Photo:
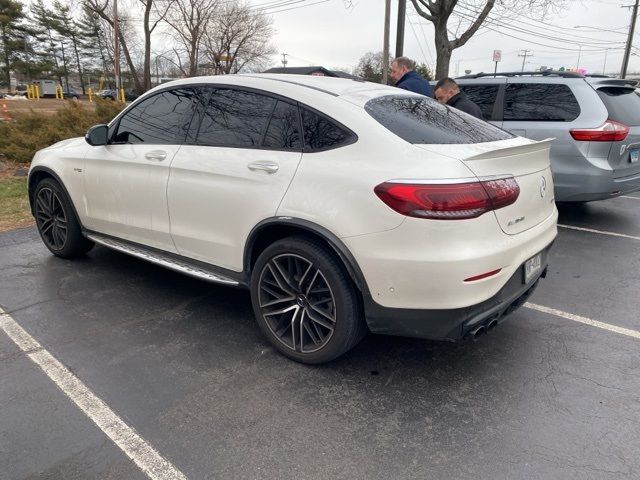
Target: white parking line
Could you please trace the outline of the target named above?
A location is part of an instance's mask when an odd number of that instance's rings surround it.
[[[551,308],[527,302],[524,306],[531,309],[581,323],[599,328],[637,339],[640,339],[640,331],[625,328],[591,319]]]
[[[640,236],[636,236],[630,235],[614,232],[604,231],[574,226],[561,224],[559,224],[556,226],[563,228],[587,232],[619,237],[631,239],[636,240],[640,240]]]
[[[186,480],[186,477],[130,427],[83,383],[24,330],[11,316],[0,309],[0,327],[19,348],[35,363],[41,368],[44,372],[62,391],[69,398],[152,480]]]
[[[640,200],[640,197],[630,196],[622,196],[619,198],[625,198],[629,199]]]

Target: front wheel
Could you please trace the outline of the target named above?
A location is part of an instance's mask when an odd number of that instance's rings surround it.
[[[289,237],[276,242],[263,251],[253,268],[251,282],[251,295],[254,312],[259,325],[274,347],[288,357],[302,363],[317,364],[333,360],[356,345],[367,331],[361,312],[359,298],[353,285],[343,266],[330,249],[318,242],[302,237]]]
[[[45,245],[54,255],[64,258],[73,258],[88,252],[95,244],[82,235],[80,224],[74,213],[71,203],[64,191],[56,181],[51,178],[45,178],[39,182],[34,193],[34,213],[38,231]]]

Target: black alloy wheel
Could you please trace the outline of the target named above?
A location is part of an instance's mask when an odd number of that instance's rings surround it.
[[[255,315],[259,325],[274,347],[286,356],[302,363],[317,364],[333,360],[357,344],[368,330],[361,314],[359,294],[338,257],[325,245],[315,239],[295,236],[278,240],[263,251],[258,258],[252,272],[251,285],[251,296]]]
[[[306,258],[295,254],[283,254],[272,258],[264,267],[261,273],[259,284],[259,292],[261,313],[273,335],[288,348],[296,352],[307,353],[315,352],[325,346],[335,331],[336,319],[336,311],[335,298],[325,277],[319,268]]]
[[[67,218],[63,209],[61,200],[57,193],[49,186],[38,189],[35,199],[35,214],[36,222],[42,238],[48,248],[57,251],[62,250],[67,241]]]
[[[33,211],[39,233],[45,245],[54,255],[64,258],[71,258],[79,256],[87,252],[94,246],[93,242],[83,236],[81,227],[73,209],[72,205],[65,192],[53,178],[45,178],[38,183],[35,190],[33,200]]]

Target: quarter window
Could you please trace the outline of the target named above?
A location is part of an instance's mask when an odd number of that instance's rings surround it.
[[[281,101],[278,101],[276,106],[272,114],[264,139],[263,146],[268,148],[283,149],[292,149],[301,150],[302,144],[300,134],[298,107]]]
[[[222,146],[248,148],[255,148],[261,146],[267,123],[277,101],[273,98],[247,91],[227,89],[215,89],[212,93],[206,106],[196,141],[197,145]]]
[[[580,115],[580,107],[570,88],[563,84],[543,84],[524,83],[520,84],[507,84],[505,93],[504,121],[548,121],[567,122],[575,120]]]
[[[143,100],[123,115],[119,121],[116,132],[112,140],[113,143],[145,144],[169,144],[182,143],[190,124],[192,116],[192,105],[197,92],[193,89],[180,88],[159,93]]]
[[[310,151],[325,150],[340,147],[352,142],[355,138],[354,135],[346,131],[328,119],[309,110],[302,108],[302,116],[304,139],[304,146],[305,150]]]

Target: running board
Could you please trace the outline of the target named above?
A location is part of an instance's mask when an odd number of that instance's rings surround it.
[[[131,244],[131,243],[111,237],[92,232],[86,232],[86,237],[99,244],[118,251],[150,262],[184,274],[200,279],[216,283],[233,286],[239,286],[239,282],[208,269],[204,267],[193,265],[170,254],[161,252],[154,249],[148,249],[143,246]]]

